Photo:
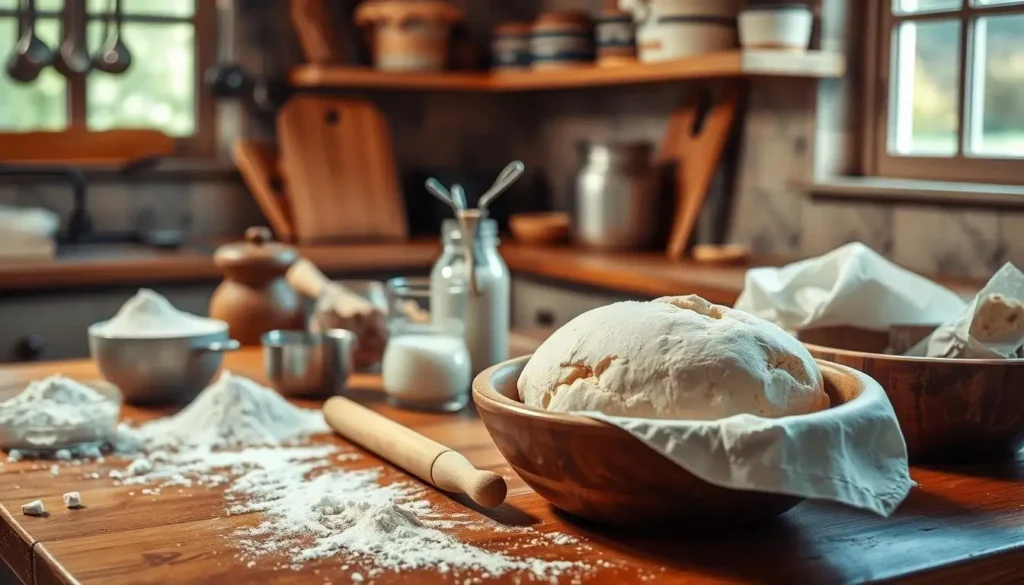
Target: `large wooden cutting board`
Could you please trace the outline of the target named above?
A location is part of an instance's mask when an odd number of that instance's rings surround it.
[[[352,239],[378,239],[403,240],[408,238],[406,217],[395,165],[388,125],[380,111],[369,101],[321,96],[300,96],[290,100],[282,109],[277,120],[278,139],[281,152],[281,169],[286,182],[294,229],[300,242]]]

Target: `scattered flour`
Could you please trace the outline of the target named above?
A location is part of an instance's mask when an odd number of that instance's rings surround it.
[[[214,333],[225,330],[227,326],[223,321],[201,317],[178,310],[164,297],[151,289],[141,289],[124,304],[113,318],[106,322],[95,326],[94,332],[105,337],[118,338],[160,338],[181,337]]]
[[[136,486],[140,495],[156,498],[167,488],[224,489],[225,515],[257,514],[258,524],[237,530],[231,537],[245,566],[254,567],[265,557],[275,558],[277,570],[299,570],[307,563],[339,556],[347,561],[342,570],[359,569],[350,575],[350,581],[370,584],[386,572],[435,569],[462,582],[476,583],[493,576],[513,574],[516,581],[554,582],[565,576],[572,581],[594,569],[583,563],[535,558],[521,554],[539,550],[549,556],[552,544],[569,535],[544,535],[530,528],[503,528],[493,521],[458,512],[447,513],[431,506],[424,485],[414,481],[382,482],[383,467],[354,470],[339,469],[338,462],[361,459],[363,455],[332,444],[299,444],[301,440],[329,430],[319,411],[297,408],[272,390],[247,379],[226,372],[178,414],[134,427],[119,425],[113,445],[116,453],[133,457],[124,468],[111,470],[105,475],[117,485]],[[500,551],[467,544],[451,534],[451,530],[506,530],[519,544],[490,543]],[[524,548],[518,556],[510,551]],[[99,477],[95,471],[85,475]]]
[[[299,408],[292,405],[278,393],[251,380],[226,371],[188,406],[176,415],[147,423],[136,429],[136,437],[146,449],[167,448],[224,448],[250,446],[277,446],[302,439],[310,435],[328,432],[329,428],[319,411]]]
[[[379,571],[403,571],[443,567],[454,574],[482,572],[497,575],[514,572],[527,574],[534,579],[549,580],[569,571],[584,572],[587,567],[581,563],[515,557],[464,543],[442,531],[451,521],[433,509],[425,498],[424,487],[411,483],[380,484],[381,468],[353,471],[339,471],[315,462],[278,469],[253,471],[237,479],[228,490],[245,501],[228,508],[231,515],[261,511],[264,519],[258,526],[237,531],[236,536],[243,559],[285,553],[293,565],[344,554],[355,555]]]
[[[61,375],[55,375],[28,383],[25,389],[12,398],[0,403],[0,441],[9,447],[15,446],[19,447],[32,446],[38,449],[62,445],[101,441],[107,438],[116,424],[120,411],[120,404],[85,384]],[[59,450],[56,458],[61,458]]]

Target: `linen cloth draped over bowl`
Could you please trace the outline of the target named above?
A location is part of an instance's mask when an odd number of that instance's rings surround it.
[[[914,482],[910,479],[906,446],[891,404],[878,383],[865,377],[866,387],[858,399],[810,414],[773,419],[744,414],[713,421],[660,420],[610,416],[597,412],[574,413],[609,423],[626,431],[699,478],[721,487],[784,494],[813,499],[828,500],[871,511],[884,517],[889,516],[905,498]]]
[[[734,307],[758,316],[790,331],[798,331],[809,328],[847,325],[869,330],[886,331],[894,324],[935,326],[957,316],[966,303],[954,292],[924,277],[897,266],[862,243],[854,242],[840,247],[822,256],[801,261],[778,268],[770,267],[755,268],[747,271],[743,290]]]

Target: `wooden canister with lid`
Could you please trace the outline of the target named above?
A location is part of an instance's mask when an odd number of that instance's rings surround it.
[[[573,11],[542,12],[533,23],[531,39],[532,68],[537,69],[552,69],[584,66],[592,64],[594,59],[593,32],[592,20],[585,13]]]
[[[463,15],[459,9],[447,2],[431,0],[371,0],[360,5],[355,16],[358,25],[372,27],[374,65],[378,70],[395,71],[438,71],[443,69],[447,58],[449,41],[452,24],[461,20]]]
[[[262,334],[275,329],[304,329],[304,313],[299,296],[287,283],[284,278],[288,268],[300,258],[297,250],[290,246],[272,241],[271,231],[263,226],[247,229],[244,241],[221,246],[214,254],[214,263],[223,271],[225,278],[215,291],[211,299],[209,314],[211,318],[220,319],[228,323],[230,335],[244,345],[259,345]]]

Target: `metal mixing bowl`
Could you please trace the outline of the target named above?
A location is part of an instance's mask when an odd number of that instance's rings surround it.
[[[225,322],[222,329],[211,333],[178,337],[110,337],[102,333],[107,321],[89,326],[90,354],[103,377],[120,389],[126,403],[140,405],[174,405],[188,403],[213,380],[222,365],[223,352],[237,350],[241,346],[237,341],[229,339],[228,327]]]
[[[357,338],[353,332],[343,329],[331,329],[322,333],[312,333],[304,331],[276,330],[262,335],[265,372],[267,378],[278,392],[285,396],[306,397],[325,397],[340,393],[345,389],[352,366],[352,352]]]

